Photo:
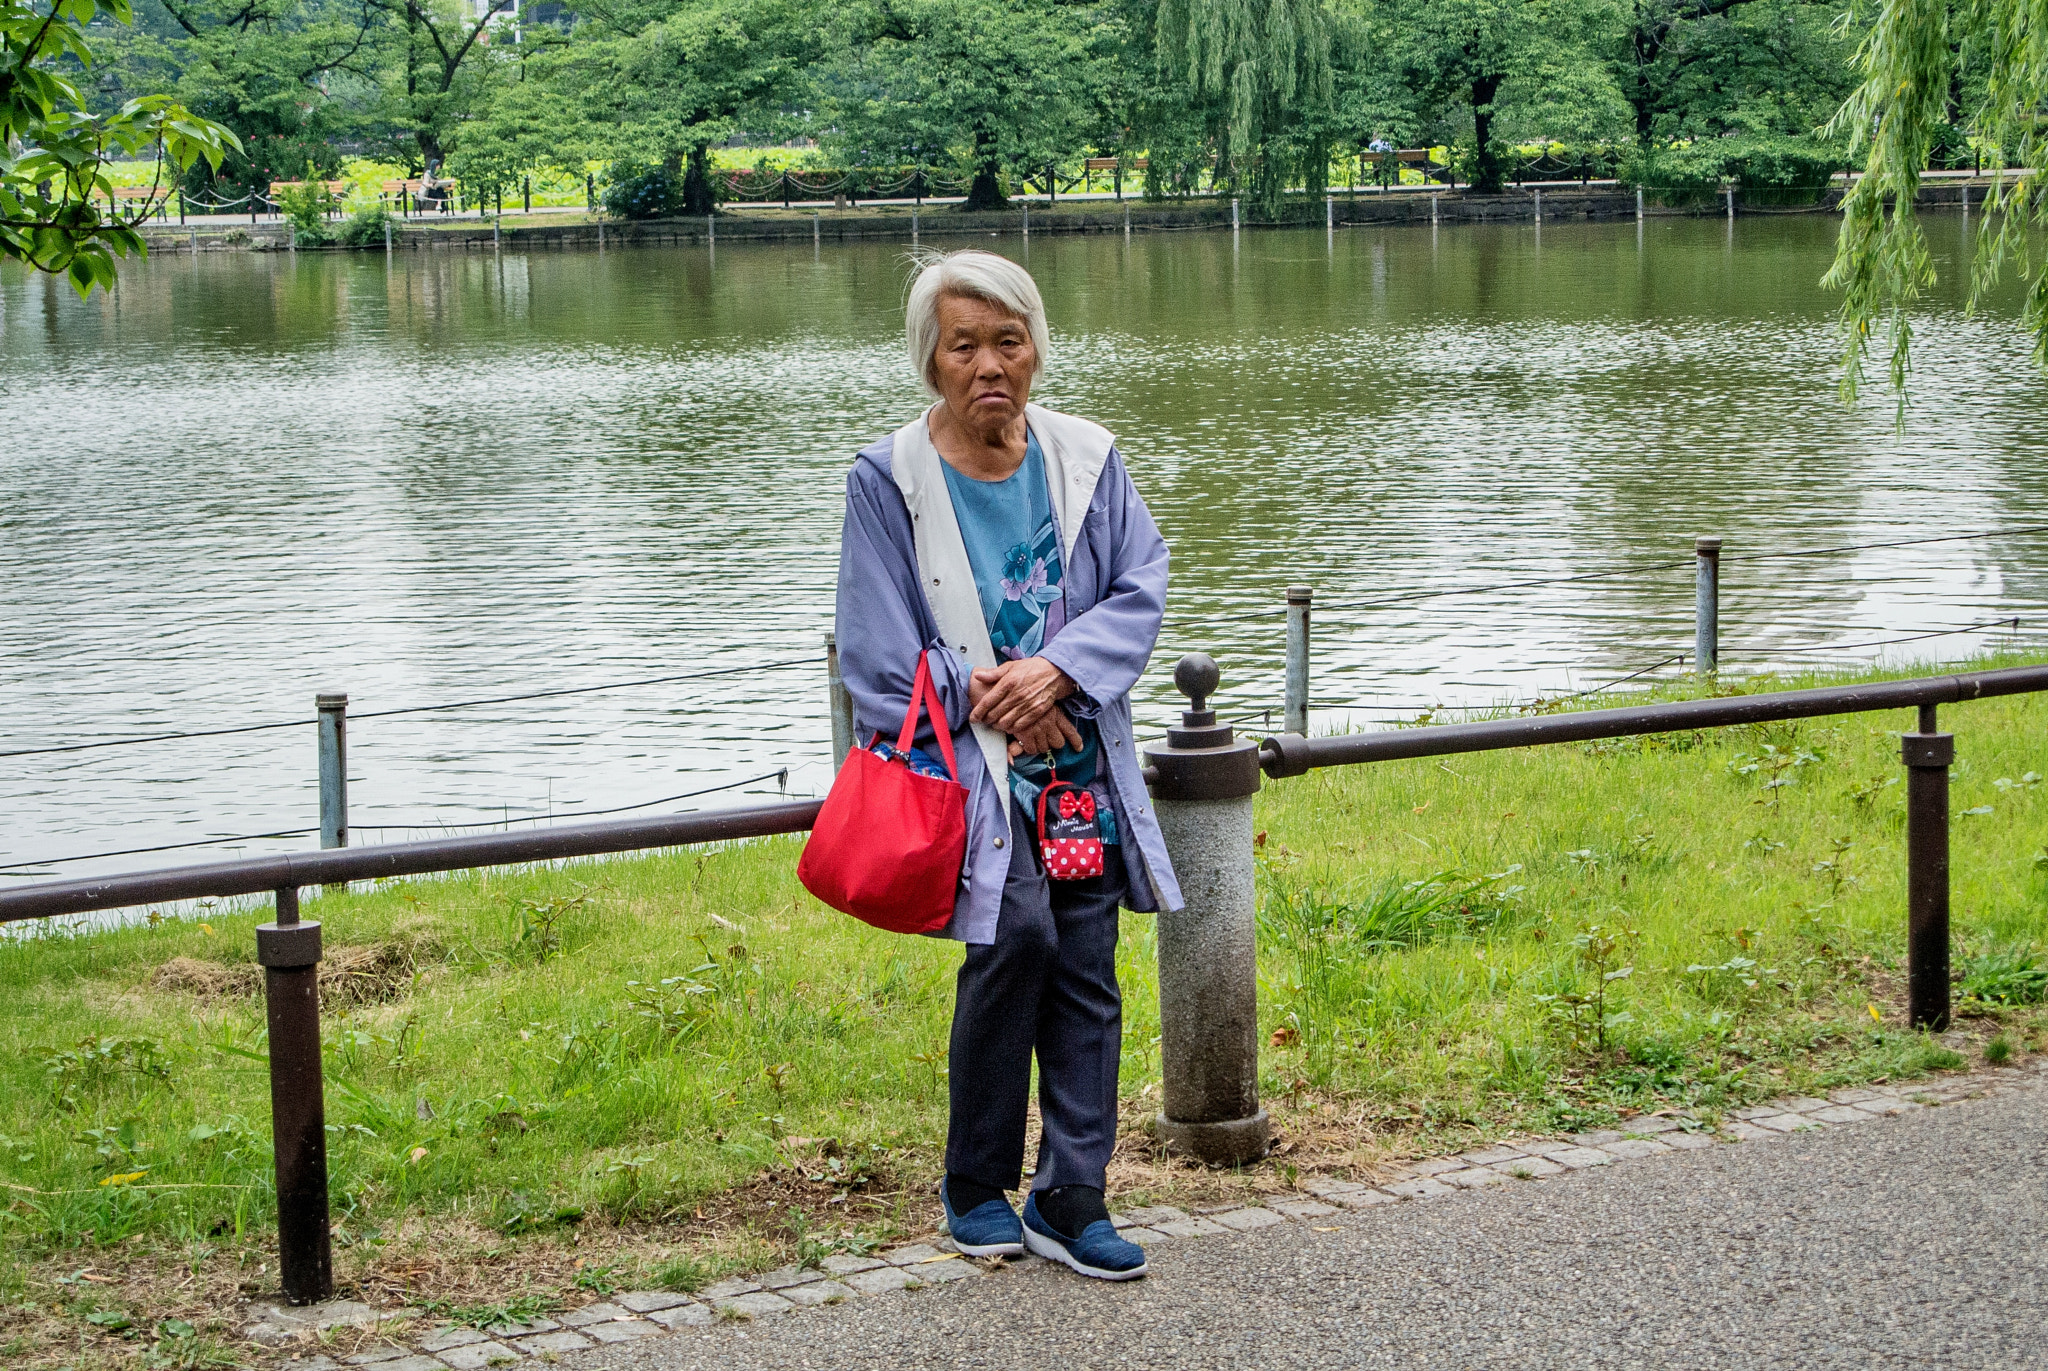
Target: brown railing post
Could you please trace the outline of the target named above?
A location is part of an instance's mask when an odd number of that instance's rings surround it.
[[[1954,759],[1953,735],[1937,731],[1937,706],[1925,703],[1919,707],[1919,732],[1901,735],[1902,760],[1908,769],[1907,805],[1909,1014],[1912,1026],[1939,1032],[1948,1026],[1950,1013],[1949,880],[1949,827],[1948,770]]]
[[[321,953],[320,924],[299,919],[298,888],[288,885],[276,891],[276,922],[257,927],[258,962],[265,967],[281,1278],[286,1300],[295,1306],[322,1301],[333,1294],[317,976]]]

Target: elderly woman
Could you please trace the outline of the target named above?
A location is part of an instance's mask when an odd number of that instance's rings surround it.
[[[965,251],[923,256],[906,304],[910,361],[936,404],[860,453],[848,479],[837,609],[838,646],[860,737],[897,730],[926,651],[968,799],[966,854],[948,935],[967,944],[958,977],[949,1059],[950,1119],[941,1199],[954,1241],[970,1256],[1035,1252],[1095,1278],[1130,1279],[1146,1272],[1143,1249],[1116,1236],[1105,1202],[1106,1169],[1116,1137],[1122,1008],[1115,967],[1119,905],[1142,911],[1180,908],[1181,898],[1141,776],[1128,701],[1161,628],[1169,553],[1105,428],[1027,403],[1050,350],[1044,307],[1029,272],[993,253]],[[1072,880],[1062,858],[1049,875],[1039,840],[1040,793],[1057,785],[1063,811],[1094,812],[1104,858],[1100,875]],[[1032,1053],[1037,1055],[1042,1133],[1033,1185],[1020,1218],[1004,1195],[1021,1184]],[[937,755],[928,722],[916,750]]]

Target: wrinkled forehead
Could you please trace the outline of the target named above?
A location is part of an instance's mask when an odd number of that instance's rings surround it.
[[[936,310],[939,327],[944,332],[1010,330],[1028,334],[1030,330],[1029,321],[999,302],[971,292],[948,290],[938,297]]]

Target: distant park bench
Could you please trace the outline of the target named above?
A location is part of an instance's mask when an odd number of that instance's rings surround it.
[[[175,192],[172,186],[135,186],[131,187],[113,187],[109,193],[109,209],[117,212],[123,203],[132,204],[138,201],[146,203],[155,200],[154,212],[159,219],[168,219],[170,199]]]
[[[1377,171],[1389,157],[1395,161],[1394,175],[1398,180],[1399,171],[1410,168],[1418,170],[1427,182],[1432,170],[1441,167],[1432,158],[1430,150],[1425,147],[1390,151],[1364,151],[1359,154],[1361,171],[1369,168]]]
[[[423,212],[422,195],[426,185],[423,178],[384,180],[380,186],[381,195],[387,203],[395,200],[402,214],[408,215]],[[434,202],[444,213],[450,212],[454,201],[455,187],[453,181],[443,181],[444,194]]]
[[[1123,170],[1142,174],[1149,166],[1149,158],[1139,157],[1126,162],[1116,157],[1097,157],[1085,159],[1083,166],[1083,191],[1089,190],[1094,172],[1107,172],[1114,178],[1118,178],[1120,164]]]

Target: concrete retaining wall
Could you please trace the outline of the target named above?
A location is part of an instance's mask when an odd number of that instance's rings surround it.
[[[1637,206],[1632,188],[1549,186],[1479,196],[1466,191],[1337,192],[1333,201],[1337,226],[1431,223],[1499,223],[1532,221],[1540,188],[1543,220],[1614,221],[1634,218]],[[744,209],[719,215],[714,227],[703,217],[605,223],[602,236],[606,246],[705,245],[714,237],[720,243],[885,240],[899,243],[911,237],[912,207],[894,204],[843,211]],[[1027,225],[1033,234],[1156,232],[1228,227],[1232,218],[1229,201],[1204,200],[1160,205],[1134,200],[1031,205]],[[199,251],[286,250],[285,225],[264,223],[232,229],[154,227],[144,231],[152,254],[190,252],[196,232]],[[1017,235],[1027,227],[1025,209],[970,215],[946,205],[926,207],[916,215],[920,240]],[[502,246],[526,251],[596,247],[600,228],[592,222],[522,223],[503,221],[499,238]],[[404,250],[488,250],[494,240],[489,226],[443,227],[431,221],[394,221],[396,246]],[[1990,180],[1925,184],[1918,201],[1922,207],[1957,206],[1967,189],[1972,207],[1980,203]],[[1281,222],[1243,220],[1245,229],[1321,226],[1324,206],[1301,201]],[[1736,214],[1834,213],[1842,193],[1831,189],[1815,206],[1746,206],[1737,192]],[[1646,205],[1651,216],[1718,217],[1727,211],[1717,196],[1689,206]],[[304,251],[349,251],[338,247]]]

